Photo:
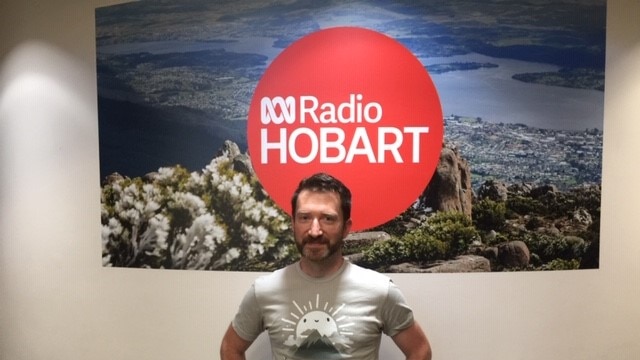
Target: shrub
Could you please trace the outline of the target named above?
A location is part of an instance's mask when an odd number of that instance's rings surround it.
[[[117,178],[102,187],[102,230],[103,264],[107,266],[223,270],[261,270],[270,268],[270,264],[280,264],[295,260],[297,252],[292,247],[292,238],[287,215],[267,198],[260,200],[262,191],[257,181],[233,170],[231,160],[223,156],[214,159],[202,172],[188,173],[183,167],[162,168],[142,179]]]
[[[502,202],[498,202],[488,199],[484,199],[473,205],[472,213],[473,215],[473,222],[478,229],[484,231],[490,231],[492,230],[499,231],[504,228],[506,219],[506,205]]]
[[[428,219],[426,223],[421,226],[406,233],[400,237],[393,237],[388,241],[376,243],[364,252],[363,265],[380,269],[390,265],[405,262],[414,262],[425,263],[454,257],[464,252],[472,241],[480,237],[469,218],[462,213],[452,212],[438,212]]]
[[[452,258],[465,252],[473,241],[479,239],[479,235],[470,218],[459,212],[438,212],[429,218],[423,229],[426,234],[430,235],[446,244],[446,250],[445,257]]]
[[[389,240],[375,244],[368,249],[364,251],[363,255],[362,265],[368,267],[377,269],[383,271],[390,265],[406,262],[426,262],[442,258],[446,252],[446,245],[445,243],[430,236],[426,236],[413,232],[405,234],[402,238],[393,237]]]
[[[527,230],[534,230],[544,226],[544,220],[537,216],[534,216],[528,219],[525,225],[525,226]]]
[[[514,196],[508,198],[506,202],[506,207],[507,213],[513,213],[521,215],[525,215],[540,214],[544,212],[544,208],[543,204],[539,201],[535,199],[529,197],[519,196]]]
[[[559,259],[554,259],[549,262],[541,267],[540,270],[546,270],[550,271],[557,270],[575,270],[580,268],[580,262],[576,259],[567,260]]]
[[[565,260],[579,260],[586,252],[588,245],[585,241],[580,238],[569,236],[556,236],[544,234],[530,233],[525,235],[523,240],[527,245],[530,251],[538,256],[544,264],[556,259]]]

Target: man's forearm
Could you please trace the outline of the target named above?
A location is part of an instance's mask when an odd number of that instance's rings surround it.
[[[245,352],[252,343],[243,339],[238,335],[231,325],[230,325],[227,330],[221,344],[220,351],[220,356],[221,360],[246,360]]]
[[[232,351],[226,351],[223,349],[221,349],[220,356],[221,356],[221,360],[246,360],[246,357],[244,353],[240,353]]]

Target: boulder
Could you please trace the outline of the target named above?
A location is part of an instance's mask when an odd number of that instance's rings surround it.
[[[506,202],[508,197],[509,192],[507,186],[502,182],[494,180],[488,180],[483,184],[482,184],[478,190],[478,200],[487,199],[500,202]]]
[[[480,272],[491,272],[491,267],[490,262],[488,259],[481,256],[473,255],[463,255],[457,257],[453,260],[447,261],[441,264],[429,268],[424,272],[431,273],[457,273]]]
[[[394,273],[452,273],[485,272],[490,272],[491,269],[489,260],[481,256],[471,255],[465,255],[454,258],[454,260],[445,261],[429,267],[421,267],[415,264],[409,263],[404,263],[390,266],[388,270]]]
[[[533,188],[533,184],[524,182],[522,183],[512,184],[507,187],[509,194],[509,195],[516,196],[529,196],[530,193]]]
[[[367,232],[350,233],[344,240],[344,247],[345,251],[352,249],[366,247],[370,246],[377,242],[386,241],[392,238],[387,232],[381,231],[369,231]]]
[[[238,145],[234,141],[226,140],[221,148],[216,152],[216,157],[226,157],[232,162],[234,171],[244,174],[250,177],[255,176],[254,171],[251,162],[250,158],[247,154],[243,154],[240,150]]]
[[[593,222],[593,219],[591,215],[587,210],[583,208],[579,208],[574,211],[572,215],[572,220],[586,227],[590,226]]]
[[[526,244],[521,241],[511,241],[497,245],[498,250],[497,259],[498,264],[506,268],[523,268],[528,265],[531,257],[530,252]]]
[[[558,190],[556,186],[552,184],[546,184],[548,185],[543,185],[532,189],[530,192],[531,197],[535,199],[538,199],[542,197],[549,196],[553,197],[558,194]]]

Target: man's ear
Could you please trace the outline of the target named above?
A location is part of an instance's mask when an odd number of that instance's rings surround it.
[[[343,230],[343,238],[344,238],[350,233],[352,224],[352,221],[353,220],[349,219],[346,221],[345,222]]]

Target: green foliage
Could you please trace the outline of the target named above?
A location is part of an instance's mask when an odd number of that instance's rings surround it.
[[[469,218],[462,213],[454,212],[438,212],[428,219],[426,223],[400,237],[393,237],[388,241],[376,243],[370,248],[364,251],[364,258],[363,263],[367,266],[377,268],[381,266],[406,262],[427,262],[454,257],[465,252],[472,241],[479,238],[478,234]]]
[[[473,221],[476,227],[482,231],[490,231],[492,230],[499,231],[504,228],[506,219],[506,206],[504,202],[499,202],[488,199],[484,199],[473,205]]]
[[[407,262],[425,262],[438,259],[443,258],[446,252],[446,245],[443,241],[438,240],[431,236],[426,236],[415,232],[411,232],[400,238],[392,237],[390,240],[376,243],[364,252],[364,256],[362,263],[364,266],[384,270],[385,266]]]
[[[525,225],[526,229],[530,230],[534,230],[539,228],[540,227],[544,226],[544,220],[537,216],[531,216],[527,221]]]
[[[557,236],[535,233],[529,233],[525,235],[523,240],[527,245],[530,251],[538,256],[544,264],[557,259],[564,260],[570,260],[579,259],[585,254],[589,244],[580,238],[571,236]]]
[[[554,270],[576,270],[580,268],[580,261],[576,259],[565,260],[563,259],[555,259],[543,265],[540,269],[541,270],[553,271]]]
[[[512,196],[507,199],[506,204],[506,209],[509,214],[513,213],[521,215],[525,215],[540,214],[544,212],[544,207],[542,203],[535,199],[529,197],[519,196]]]
[[[446,257],[452,258],[465,252],[473,240],[479,239],[479,235],[473,225],[471,219],[462,213],[458,212],[438,212],[428,219],[426,226],[423,228],[427,234],[446,243]]]
[[[544,214],[548,216],[557,217],[564,216],[579,208],[584,208],[594,217],[600,217],[600,188],[594,186],[589,188],[577,188],[564,193],[559,192],[553,193],[548,193],[536,199],[543,207]]]

